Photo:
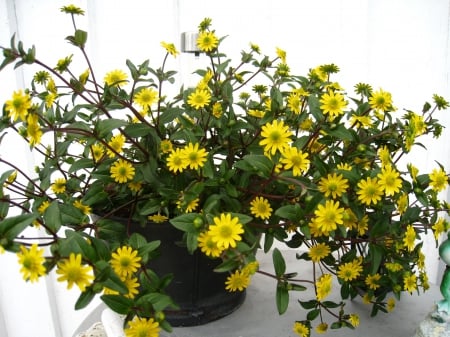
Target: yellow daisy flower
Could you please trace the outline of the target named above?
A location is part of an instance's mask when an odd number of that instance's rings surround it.
[[[246,289],[250,283],[250,277],[248,273],[243,272],[237,269],[234,273],[227,277],[225,284],[226,285],[225,289],[231,292],[240,291],[242,291]]]
[[[250,206],[250,210],[253,215],[264,220],[265,219],[269,219],[273,211],[268,200],[262,197],[257,197],[251,201]]]
[[[236,247],[236,242],[242,240],[241,235],[244,231],[242,225],[237,217],[231,217],[231,214],[227,213],[227,214],[222,213],[219,217],[213,217],[214,225],[211,225],[209,231],[213,241],[217,243],[218,247],[227,249],[230,247]]]
[[[264,146],[264,151],[273,155],[275,154],[277,150],[283,153],[285,150],[289,149],[289,145],[291,141],[292,132],[290,131],[288,126],[285,126],[283,121],[274,120],[272,123],[266,123],[262,128],[261,135],[263,138],[259,143],[259,145]]]
[[[114,162],[111,166],[110,170],[111,178],[113,178],[115,182],[121,183],[125,183],[133,179],[133,178],[135,174],[135,169],[130,162],[120,159],[118,161]]]

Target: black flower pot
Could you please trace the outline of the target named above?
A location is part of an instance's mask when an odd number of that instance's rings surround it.
[[[166,320],[173,326],[191,326],[200,325],[221,318],[235,311],[243,302],[245,298],[245,292],[229,292],[225,290],[226,273],[217,273],[213,271],[220,261],[208,258],[198,250],[191,254],[181,245],[183,233],[168,223],[154,223],[150,222],[144,227],[135,224],[130,230],[142,234],[149,241],[160,240],[161,244],[159,248],[161,255],[150,261],[148,266],[160,276],[173,273],[173,280],[165,290],[179,306],[179,310],[165,310]]]

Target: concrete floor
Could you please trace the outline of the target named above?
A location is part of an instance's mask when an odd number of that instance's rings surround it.
[[[295,321],[304,319],[305,312],[298,303],[298,299],[311,299],[310,291],[291,293],[290,304],[286,313],[281,316],[277,312],[274,295],[276,285],[275,280],[257,273],[253,278],[251,286],[247,290],[247,296],[242,306],[228,316],[213,322],[201,326],[177,328],[170,334],[162,331],[160,337],[292,337],[296,336],[292,331],[292,327]],[[433,309],[434,303],[442,298],[438,286],[432,286],[430,290],[420,296],[403,293],[401,301],[397,303],[394,311],[388,314],[380,312],[374,319],[370,317],[370,306],[362,303],[359,299],[348,303],[345,312],[358,314],[360,318],[360,326],[354,330],[346,328],[335,330],[329,330],[326,335],[330,337],[373,337],[377,336],[396,337],[412,337],[420,323]],[[99,321],[104,308],[102,305],[96,309],[86,319],[75,333],[85,331],[93,324]],[[288,266],[286,272],[294,272],[297,264],[294,251],[283,251]],[[273,270],[271,255],[262,257],[260,269],[269,271]],[[302,273],[311,272],[302,267],[298,272],[300,278]],[[311,336],[318,336],[313,330]]]

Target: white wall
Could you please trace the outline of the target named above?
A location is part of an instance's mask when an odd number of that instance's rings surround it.
[[[449,28],[450,0],[230,0],[226,1],[208,0],[161,0],[157,1],[73,0],[73,3],[86,9],[87,15],[80,23],[80,28],[89,30],[88,50],[100,79],[109,70],[121,67],[125,70],[125,59],[129,58],[138,63],[149,57],[152,64],[158,65],[164,54],[159,41],[179,43],[180,32],[195,30],[203,17],[211,17],[218,35],[228,35],[223,47],[229,55],[239,57],[241,48],[246,48],[250,42],[259,44],[264,53],[273,54],[276,46],[286,50],[288,62],[293,72],[303,72],[322,63],[336,63],[342,70],[336,78],[349,93],[357,82],[366,82],[391,92],[397,107],[419,111],[424,101],[429,100],[434,92],[450,99]],[[28,284],[22,281],[15,255],[2,254],[0,258],[1,277],[0,282],[0,337],[69,337],[92,306],[82,312],[74,312],[73,307],[77,292],[68,292],[51,277],[36,284]],[[73,52],[70,46],[62,40],[72,31],[67,15],[59,12],[59,7],[71,3],[59,0],[0,0],[0,45],[8,44],[11,33],[16,32],[26,45],[36,44],[38,58],[54,61]],[[413,162],[425,169],[434,166],[429,158],[439,157],[441,162],[450,169],[449,130],[445,130],[441,141],[431,140],[429,150],[418,153]],[[34,69],[24,68],[23,73],[1,72],[0,77],[0,102],[5,102],[14,90],[29,82]],[[186,70],[197,62],[192,55],[181,55],[169,65],[184,72],[179,77],[184,81],[190,80]],[[426,245],[427,258],[431,262],[430,279],[436,279],[438,264],[433,243]],[[11,141],[2,146],[0,153],[7,151],[24,152]],[[450,112],[446,111],[439,115],[450,130]],[[32,159],[26,157],[23,164],[32,167]]]

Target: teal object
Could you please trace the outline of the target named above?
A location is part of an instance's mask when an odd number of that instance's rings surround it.
[[[448,314],[450,313],[450,231],[446,240],[440,245],[439,250],[439,254],[443,262],[447,265],[441,282],[440,289],[442,295],[443,295],[444,299],[443,299],[437,303],[437,312],[444,312]]]

